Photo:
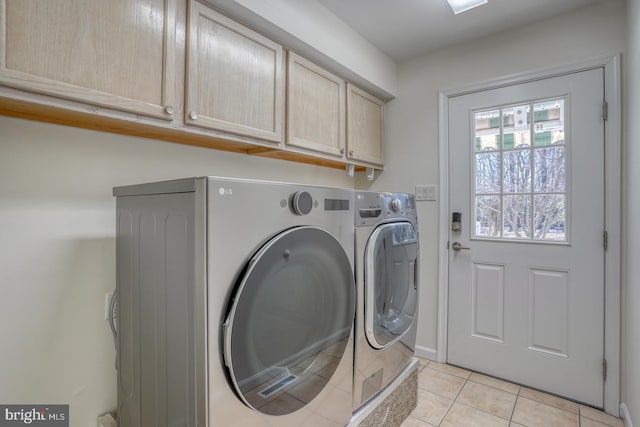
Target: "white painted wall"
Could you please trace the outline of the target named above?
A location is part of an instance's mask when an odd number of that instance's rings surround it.
[[[628,26],[628,41],[626,55],[623,61],[626,65],[626,87],[624,93],[626,112],[625,118],[626,132],[625,139],[624,172],[626,187],[624,194],[626,198],[623,215],[623,225],[627,231],[622,234],[627,236],[626,247],[623,251],[624,277],[622,299],[623,303],[622,366],[623,373],[622,388],[622,398],[636,427],[640,425],[640,263],[640,224],[637,219],[640,208],[640,130],[640,82],[638,78],[640,74],[640,0],[628,0],[627,22]]]
[[[413,192],[415,184],[437,184],[439,180],[438,153],[438,94],[440,90],[459,87],[495,78],[622,51],[625,47],[625,0],[605,0],[590,6],[532,25],[435,52],[398,65],[398,97],[385,106],[385,170],[372,184],[359,177],[356,188]],[[435,357],[437,332],[438,271],[438,223],[439,207],[437,202],[418,202],[421,247],[420,312],[417,342],[419,354]]]
[[[104,295],[115,287],[115,200],[110,193],[115,186],[157,180],[203,175],[213,175],[310,183],[352,188],[354,183],[343,171],[181,145],[65,127],[4,117],[0,117],[0,365],[0,403],[51,403],[70,404],[72,427],[96,426],[96,416],[116,407],[116,380],[113,344],[104,315]]]

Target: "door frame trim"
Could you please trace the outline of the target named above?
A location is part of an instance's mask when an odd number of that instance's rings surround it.
[[[604,385],[604,411],[619,417],[620,396],[621,264],[621,194],[622,188],[621,165],[622,114],[621,91],[621,53],[616,53],[612,55],[597,57],[553,67],[505,76],[455,88],[444,89],[439,92],[439,169],[440,191],[439,234],[439,268],[437,345],[436,358],[439,363],[447,361],[448,306],[449,258],[448,254],[449,202],[449,143],[448,126],[449,116],[448,103],[450,98],[507,86],[526,83],[599,68],[604,69],[604,95],[608,105],[608,118],[605,124],[605,228],[608,233],[608,247],[605,253],[605,283],[604,308],[605,312],[604,339],[604,354],[607,361],[607,375]]]

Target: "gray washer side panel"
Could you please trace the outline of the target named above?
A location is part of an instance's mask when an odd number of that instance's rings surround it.
[[[198,212],[204,205],[204,180],[182,180],[182,188],[190,181],[193,189],[200,187],[198,192],[174,192],[176,185],[168,185],[169,194],[149,194],[147,186],[135,186],[145,195],[117,198],[117,289],[119,300],[118,326],[119,336],[118,406],[120,417],[120,425],[124,427],[205,426],[206,402],[204,384],[206,336],[202,330],[204,312],[203,303],[204,282],[203,261],[204,212]],[[148,186],[158,188],[165,183]]]

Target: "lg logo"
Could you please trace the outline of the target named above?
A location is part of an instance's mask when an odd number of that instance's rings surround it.
[[[230,196],[234,193],[233,192],[231,188],[228,188],[220,187],[218,191],[221,196]]]

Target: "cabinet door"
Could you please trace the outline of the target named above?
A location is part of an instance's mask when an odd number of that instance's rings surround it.
[[[383,102],[375,97],[348,83],[347,94],[347,110],[348,132],[347,141],[348,151],[347,155],[348,159],[365,162],[377,165],[383,165]]]
[[[197,2],[191,1],[188,54],[188,78],[185,123],[277,142],[283,141],[284,101],[284,64],[283,47]]]
[[[288,59],[287,145],[332,155],[338,157],[344,157],[346,135],[345,130],[345,84],[343,80],[290,51]]]
[[[95,0],[0,0],[0,84],[26,90],[153,117],[171,120],[175,103],[175,0],[130,0],[123,2]]]

